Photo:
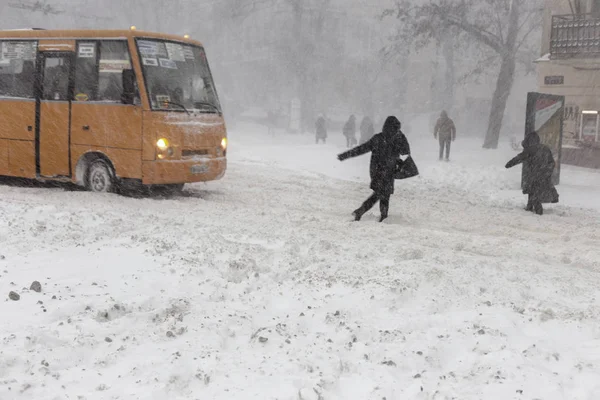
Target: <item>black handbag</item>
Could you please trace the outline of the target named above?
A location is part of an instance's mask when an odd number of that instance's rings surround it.
[[[411,156],[408,156],[406,160],[398,159],[396,163],[396,168],[394,176],[394,179],[400,180],[410,178],[419,175],[418,169],[414,161]]]

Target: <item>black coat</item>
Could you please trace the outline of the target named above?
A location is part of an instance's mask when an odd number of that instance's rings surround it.
[[[381,196],[388,196],[394,193],[394,176],[397,161],[400,155],[410,155],[410,146],[404,134],[399,130],[400,126],[399,121],[395,127],[386,122],[383,131],[375,135],[365,143],[348,151],[341,154],[338,158],[343,160],[372,152],[370,165],[371,189],[377,194]]]
[[[327,138],[327,136],[326,121],[324,117],[319,117],[315,123],[316,135],[317,138]]]
[[[356,134],[356,124],[355,120],[352,116],[345,124],[343,128],[343,135],[348,138],[354,138]]]
[[[523,163],[523,193],[533,196],[541,202],[546,203],[554,202],[558,201],[558,195],[552,181],[552,176],[555,166],[554,158],[550,149],[541,143],[538,134],[534,132],[529,134],[523,142],[523,152],[516,156],[506,164],[506,168],[510,168],[519,164]]]

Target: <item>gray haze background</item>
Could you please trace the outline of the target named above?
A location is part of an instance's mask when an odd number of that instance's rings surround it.
[[[278,115],[278,124],[283,130],[290,127],[290,110],[295,99],[303,107],[302,130],[311,131],[317,114],[323,112],[331,119],[332,129],[338,129],[351,113],[373,116],[377,130],[385,116],[395,113],[404,123],[405,132],[412,135],[430,135],[433,122],[443,108],[447,109],[457,124],[459,135],[481,137],[485,134],[498,66],[493,63],[477,74],[471,74],[481,49],[473,46],[453,54],[454,64],[450,70],[447,64],[449,46],[430,44],[417,54],[392,40],[400,22],[394,18],[381,18],[383,11],[395,3],[385,0],[150,0],[0,0],[0,29],[39,27],[48,29],[75,28],[127,29],[134,24],[139,29],[192,36],[204,43],[230,128],[243,116],[263,117],[269,109]],[[523,134],[526,92],[535,90],[535,75],[519,66],[503,124],[501,142]],[[531,40],[539,42],[539,35],[533,35]],[[395,44],[393,51],[385,51]]]

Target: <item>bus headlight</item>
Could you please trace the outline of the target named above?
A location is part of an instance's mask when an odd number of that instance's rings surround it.
[[[227,147],[228,143],[227,138],[223,138],[221,142],[221,147],[223,150],[223,151],[227,150]]]
[[[158,140],[156,144],[157,148],[161,151],[166,151],[169,147],[169,142],[166,138],[162,138]]]
[[[157,141],[156,145],[158,150],[158,157],[159,159],[163,159],[167,157],[172,157],[174,153],[174,151],[169,142],[167,138],[162,138]]]

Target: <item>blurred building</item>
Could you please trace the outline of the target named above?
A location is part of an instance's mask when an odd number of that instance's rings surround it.
[[[543,29],[541,58],[537,62],[539,92],[565,96],[565,109],[563,129],[563,162],[587,167],[600,168],[600,97],[598,91],[600,84],[600,0],[546,0]]]

